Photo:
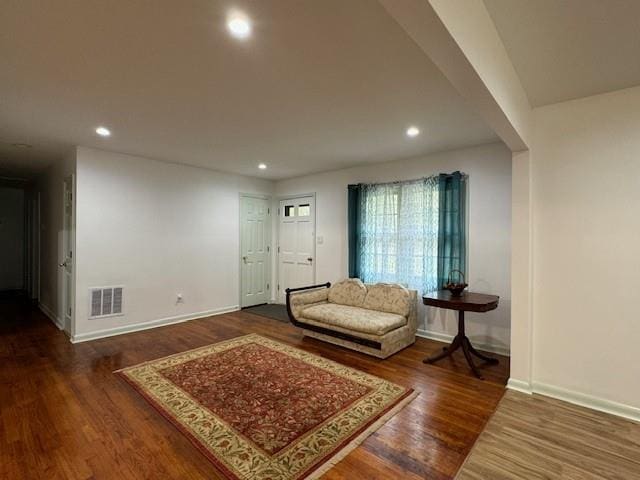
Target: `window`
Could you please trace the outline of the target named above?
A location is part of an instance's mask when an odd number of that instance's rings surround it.
[[[439,197],[437,176],[415,181],[399,183],[364,185],[360,199],[360,223],[359,250],[360,276],[364,282],[395,282],[423,292],[437,289],[438,281],[438,213]]]
[[[308,204],[302,204],[298,206],[298,216],[309,216],[310,214],[310,205]]]
[[[350,277],[357,277],[366,282],[394,282],[422,292],[432,291],[443,287],[453,269],[466,272],[466,194],[467,176],[459,170],[450,174],[444,173],[419,180],[381,184],[356,184],[348,186],[348,269]]]

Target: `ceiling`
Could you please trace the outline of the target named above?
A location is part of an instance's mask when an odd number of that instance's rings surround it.
[[[532,106],[539,106],[640,85],[640,0],[485,0],[485,4],[493,20]]]
[[[496,135],[469,107],[432,63],[377,2],[370,0],[263,0],[247,2],[154,0],[111,2],[103,0],[72,1],[4,0],[0,20],[0,145],[0,168],[36,171],[77,145],[82,145],[265,178],[283,178],[367,163],[410,157],[432,152],[497,141]],[[224,21],[232,6],[245,12],[254,22],[252,36],[242,42],[229,36]],[[103,140],[93,132],[101,124],[112,130],[112,136]],[[409,125],[417,125],[423,133],[411,139],[404,134]],[[32,148],[13,148],[12,143],[28,143]],[[266,171],[256,169],[260,161],[269,165]]]

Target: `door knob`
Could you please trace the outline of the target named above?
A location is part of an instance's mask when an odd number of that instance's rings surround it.
[[[310,263],[311,261],[312,263],[313,259],[312,257],[308,257],[307,259]]]
[[[247,256],[243,256],[242,258],[244,263],[246,264],[247,262]]]
[[[68,264],[67,265],[67,260],[66,260],[58,265],[60,266],[58,267],[64,267],[66,268]]]

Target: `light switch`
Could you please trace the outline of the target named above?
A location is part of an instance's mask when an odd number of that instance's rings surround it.
[[[324,238],[323,240],[323,236],[317,236],[317,244],[321,245],[322,243],[323,245]]]

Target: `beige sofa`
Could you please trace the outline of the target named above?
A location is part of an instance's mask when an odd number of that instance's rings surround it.
[[[327,284],[318,286],[287,290],[287,309],[292,323],[302,329],[305,335],[375,356],[379,358],[385,358],[414,343],[417,329],[417,292],[395,284],[364,284],[358,279],[346,279],[333,285]]]

